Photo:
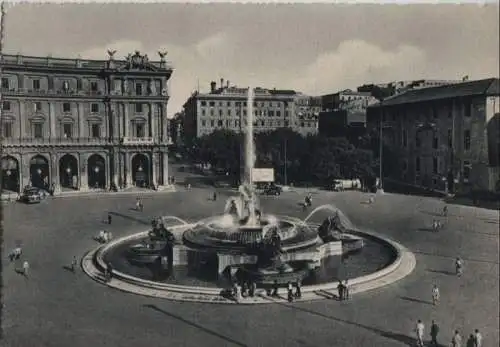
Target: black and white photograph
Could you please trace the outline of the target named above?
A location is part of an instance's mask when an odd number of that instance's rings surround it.
[[[4,1],[0,1],[0,187],[0,345],[7,347],[152,347],[492,347],[500,345],[499,252],[500,167],[500,5],[494,0],[460,1],[220,1],[216,0],[156,1]]]

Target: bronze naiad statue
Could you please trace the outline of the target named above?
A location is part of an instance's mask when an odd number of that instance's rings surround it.
[[[334,215],[336,216],[331,216],[325,219],[322,224],[318,227],[318,235],[323,241],[324,242],[328,242],[334,240],[333,233],[339,229],[338,214]]]

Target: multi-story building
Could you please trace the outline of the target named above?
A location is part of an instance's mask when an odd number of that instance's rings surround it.
[[[240,88],[233,86],[221,79],[221,87],[217,88],[216,82],[211,82],[211,88],[209,93],[194,92],[184,105],[184,113],[182,123],[182,133],[186,140],[202,136],[210,133],[216,129],[228,129],[236,132],[244,131],[248,121],[247,88]],[[269,131],[282,127],[290,128],[304,135],[317,132],[317,114],[319,110],[318,102],[313,98],[304,95],[291,90],[285,90],[254,88],[253,112],[254,130],[258,132]]]
[[[500,113],[500,96],[499,78],[486,79],[436,87],[410,90],[386,99],[382,102],[369,108],[368,117],[368,127],[378,132],[382,129],[382,140],[397,153],[400,159],[400,169],[394,178],[410,183],[436,189],[464,190],[469,189],[494,190],[499,178],[499,158],[500,152],[499,135]]]
[[[5,190],[17,191],[29,185],[47,189],[53,188],[56,193],[65,190],[107,189],[133,186],[150,187],[160,187],[168,184],[168,150],[167,109],[168,97],[167,82],[174,70],[167,64],[164,53],[160,54],[161,61],[151,62],[148,57],[137,52],[128,55],[127,61],[114,60],[115,51],[108,51],[109,60],[62,59],[49,57],[35,57],[16,55],[3,55],[1,83],[2,93],[2,185]]]
[[[398,81],[386,83],[372,84],[366,84],[361,86],[357,88],[358,92],[364,92],[373,93],[373,88],[378,88],[384,90],[384,94],[389,94],[385,96],[392,96],[406,91],[412,89],[418,89],[441,86],[460,83],[461,82],[466,82],[467,78],[465,76],[463,80],[427,80],[429,79],[414,80]]]

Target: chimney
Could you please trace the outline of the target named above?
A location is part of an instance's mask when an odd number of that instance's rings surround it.
[[[226,88],[229,88],[230,86],[230,82],[228,79],[226,82]]]
[[[214,93],[216,89],[216,82],[214,81],[213,80],[210,84],[211,90],[210,88],[212,94],[213,93]]]
[[[224,80],[222,77],[220,80],[221,89],[225,88],[224,87]]]

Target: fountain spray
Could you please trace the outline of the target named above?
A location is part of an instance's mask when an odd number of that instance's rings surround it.
[[[247,226],[257,226],[257,223],[255,209],[255,201],[256,197],[253,185],[253,179],[252,175],[255,162],[255,148],[253,134],[253,121],[254,117],[253,108],[254,92],[252,87],[249,87],[247,97],[247,123],[245,135],[245,146],[244,148],[245,162],[244,185],[248,195],[248,202],[249,216]]]

